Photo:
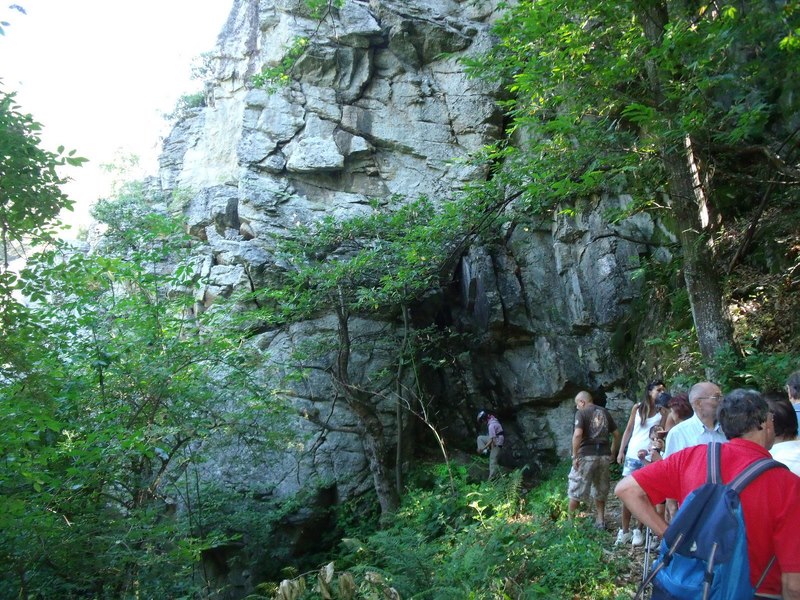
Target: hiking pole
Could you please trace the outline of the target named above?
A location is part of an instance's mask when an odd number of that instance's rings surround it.
[[[646,529],[645,544],[645,554],[644,558],[643,567],[642,582],[646,581],[649,571],[650,566],[651,540],[652,534],[651,530],[648,526]]]

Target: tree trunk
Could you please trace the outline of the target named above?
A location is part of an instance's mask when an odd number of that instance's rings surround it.
[[[399,507],[398,492],[393,483],[391,473],[386,464],[387,452],[383,425],[376,411],[374,396],[367,391],[352,384],[349,378],[350,343],[349,324],[349,316],[344,302],[340,302],[337,311],[339,344],[337,362],[334,373],[335,380],[342,390],[348,405],[358,419],[361,440],[373,479],[373,484],[381,510],[381,520],[383,521]]]
[[[710,201],[702,184],[700,168],[694,154],[691,137],[684,135],[683,144],[676,144],[677,135],[673,132],[669,135],[663,132],[661,144],[661,159],[666,173],[671,204],[677,222],[682,250],[684,275],[700,350],[707,367],[707,376],[714,377],[709,367],[718,351],[734,346],[732,325],[723,299],[719,272],[716,268],[709,236],[702,232],[708,221],[702,218]],[[669,18],[670,11],[681,11],[675,2],[653,0],[640,0],[634,3],[637,18],[649,42],[655,47],[660,46]],[[664,87],[668,77],[655,60],[651,59],[645,64],[653,100],[667,120],[666,126],[671,127],[678,110],[665,98]]]
[[[700,350],[707,365],[711,364],[718,351],[734,347],[733,331],[721,289],[719,272],[715,265],[708,237],[702,233],[697,203],[693,195],[694,184],[687,157],[682,157],[674,152],[664,151],[663,158],[669,184],[669,191],[679,231],[683,260],[684,279],[686,284]],[[708,372],[710,378],[714,373]]]
[[[361,421],[361,440],[373,479],[373,483],[381,510],[381,521],[395,512],[399,505],[399,499],[397,491],[393,484],[392,472],[386,467],[385,458],[387,456],[382,423],[371,407],[366,407],[362,402],[354,402],[349,404]]]

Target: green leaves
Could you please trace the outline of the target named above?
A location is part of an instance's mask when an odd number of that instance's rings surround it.
[[[101,203],[97,213],[106,219],[109,235],[105,244],[88,255],[63,243],[30,258],[26,269],[17,278],[6,277],[7,284],[34,302],[18,309],[13,322],[3,323],[4,341],[19,357],[0,371],[0,450],[7,459],[0,464],[0,515],[8,514],[12,525],[0,528],[0,551],[25,576],[30,593],[102,593],[113,595],[135,582],[150,597],[171,597],[190,580],[185,554],[162,552],[182,536],[188,544],[203,545],[203,531],[187,532],[184,518],[166,519],[166,504],[181,501],[189,512],[201,491],[200,485],[187,486],[188,466],[202,459],[201,449],[221,431],[231,437],[242,431],[268,439],[264,413],[277,425],[282,414],[275,400],[251,373],[256,364],[246,350],[238,347],[239,333],[227,337],[225,330],[201,328],[192,312],[192,290],[198,282],[189,245],[177,221],[157,212],[131,187],[123,198]],[[0,595],[9,595],[6,585],[0,578]],[[27,508],[22,515],[16,508],[21,501]]]
[[[7,250],[6,243],[11,241],[20,243],[28,236],[45,236],[48,226],[54,222],[63,208],[71,208],[73,203],[61,191],[59,186],[65,181],[57,172],[57,167],[63,165],[80,166],[86,159],[75,156],[74,150],[64,155],[64,148],[60,147],[55,153],[40,148],[41,141],[38,134],[42,127],[28,114],[22,113],[15,101],[15,94],[0,90],[0,227],[3,233],[4,246],[0,251]],[[3,255],[3,265],[7,260],[7,256]]]
[[[619,576],[630,569],[629,556],[608,552],[608,534],[594,530],[586,522],[566,520],[566,503],[563,488],[569,468],[563,463],[524,497],[520,471],[494,482],[477,484],[468,480],[464,466],[455,470],[455,491],[451,488],[446,474],[414,473],[423,484],[410,486],[389,528],[371,533],[359,531],[357,540],[348,530],[335,564],[337,569],[347,569],[358,578],[364,573],[377,572],[396,589],[400,597],[463,598],[481,599],[498,598],[580,598],[609,599],[623,597],[633,585]]]
[[[301,320],[329,310],[343,302],[348,309],[356,313],[393,312],[401,305],[412,302],[433,287],[437,286],[442,267],[460,236],[468,232],[468,221],[455,221],[458,215],[435,210],[429,199],[423,198],[411,203],[377,210],[367,215],[339,222],[329,217],[305,229],[299,229],[293,239],[278,241],[277,257],[290,267],[276,275],[267,288],[255,292],[254,297],[264,307],[253,316],[274,325]]]
[[[628,105],[622,110],[621,115],[625,118],[634,123],[649,123],[653,121],[657,114],[656,109],[635,102]]]
[[[769,122],[797,111],[774,101],[778,98],[795,98],[796,61],[786,49],[793,47],[798,18],[796,1],[781,9],[766,1],[755,2],[740,10],[728,5],[716,12],[703,5],[695,12],[670,7],[669,19],[657,44],[649,43],[636,17],[637,3],[544,0],[512,6],[494,28],[500,42],[481,59],[465,62],[472,74],[505,83],[509,97],[503,104],[509,118],[508,133],[514,135],[515,144],[487,151],[485,157],[504,160],[507,168],[498,173],[510,186],[524,189],[531,210],[550,210],[553,204],[593,192],[620,190],[647,197],[662,183],[663,170],[651,148],[668,148],[682,144],[686,136],[722,144],[753,143],[770,134]],[[660,74],[660,87],[651,86],[652,68]],[[587,175],[588,164],[594,164],[593,175]],[[653,10],[664,8],[657,2]]]
[[[287,48],[285,53],[279,64],[272,67],[265,67],[262,72],[253,76],[252,81],[253,85],[258,88],[264,88],[270,93],[274,93],[279,89],[289,84],[292,79],[292,72],[295,66],[306,52],[310,39],[305,37],[299,37],[294,39],[291,45]]]

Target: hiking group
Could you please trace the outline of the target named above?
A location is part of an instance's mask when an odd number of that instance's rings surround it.
[[[609,465],[615,460],[623,467],[623,477],[613,490],[623,503],[622,522],[614,544],[645,545],[644,527],[651,540],[660,539],[657,560],[649,565],[637,596],[648,590],[652,599],[782,598],[800,600],[800,442],[797,438],[800,407],[800,370],[789,377],[785,393],[762,394],[755,390],[737,389],[725,394],[712,382],[698,382],[685,394],[670,395],[661,380],[648,383],[643,400],[633,406],[622,434],[607,408],[595,404],[590,393],[581,391],[575,398],[576,410],[572,440],[572,463],[568,483],[569,512],[572,519],[581,503],[594,502],[594,527],[605,530],[605,505],[610,487]]]

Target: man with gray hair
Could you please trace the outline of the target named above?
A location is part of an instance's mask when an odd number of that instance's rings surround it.
[[[727,441],[717,421],[717,408],[722,397],[721,389],[714,383],[706,381],[697,383],[691,387],[688,395],[694,414],[689,418],[674,426],[668,431],[662,456],[666,457],[685,448],[714,441],[723,442]],[[675,499],[671,498],[666,501],[665,511],[668,522],[677,510],[678,505]]]
[[[693,385],[689,392],[689,401],[694,411],[694,415],[688,419],[676,425],[668,431],[663,454],[664,458],[682,449],[698,444],[703,444],[713,441],[725,442],[726,438],[717,421],[717,409],[722,396],[719,386],[711,382],[706,381]]]
[[[743,489],[739,495],[745,523],[751,585],[757,588],[755,598],[800,599],[800,516],[800,478],[786,469],[774,468],[764,472]],[[662,461],[655,462],[635,472],[617,484],[615,492],[631,512],[658,535],[663,536],[668,524],[653,508],[669,496],[682,502],[692,491],[706,483],[708,445],[697,445],[674,453]],[[760,393],[754,390],[736,389],[725,397],[719,406],[718,417],[722,430],[730,441],[720,447],[722,482],[728,483],[758,460],[770,457],[769,450],[774,440],[773,417]]]

